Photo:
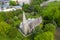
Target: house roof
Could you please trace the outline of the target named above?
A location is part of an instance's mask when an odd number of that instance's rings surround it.
[[[16,0],[10,0],[13,1],[18,1]]]
[[[0,0],[0,2],[9,2],[11,0]]]

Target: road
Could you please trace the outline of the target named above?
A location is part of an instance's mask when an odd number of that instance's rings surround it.
[[[47,6],[49,2],[60,1],[60,0],[47,0],[49,1],[45,1],[40,4],[41,7],[46,6]]]
[[[58,27],[55,34],[55,40],[60,40],[60,27]]]

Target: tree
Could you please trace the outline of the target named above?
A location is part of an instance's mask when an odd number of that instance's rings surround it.
[[[14,1],[10,1],[10,5],[13,6],[20,5],[18,3]]]
[[[44,33],[37,34],[34,39],[35,40],[54,40],[54,34],[51,32],[42,32]]]
[[[32,0],[31,3],[31,5],[41,5],[39,4],[45,0]]]
[[[43,11],[42,9],[42,15],[46,23],[46,20],[51,22],[53,20],[58,24],[56,25],[60,26],[60,20],[59,22],[60,18],[60,2],[53,2],[49,3],[47,7],[44,7]]]
[[[1,21],[0,24],[0,35],[3,35],[1,36],[6,37],[8,35],[6,35],[11,27],[10,25],[3,21]]]
[[[44,31],[48,31],[55,32],[56,28],[56,26],[50,23],[46,24],[45,25]]]
[[[32,12],[32,8],[33,9],[30,5],[26,4],[23,4],[23,10],[26,12],[30,12],[28,13]]]

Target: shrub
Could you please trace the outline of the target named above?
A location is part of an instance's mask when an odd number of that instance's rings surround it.
[[[32,0],[31,3],[31,5],[41,5],[39,4],[43,2],[44,1],[48,1],[46,0],[39,0],[35,1],[37,0]]]
[[[38,28],[37,26],[35,30],[37,31],[35,31],[34,40],[54,40],[54,35],[56,28],[56,26],[50,23],[47,24],[46,23],[43,29],[41,29],[38,25]]]
[[[20,5],[18,3],[14,1],[10,1],[10,5],[13,6]]]
[[[6,36],[6,35],[11,27],[10,25],[3,21],[1,22],[0,23],[0,35],[5,36]]]
[[[55,32],[56,28],[56,26],[50,23],[49,23],[45,25],[44,31],[46,31]]]
[[[10,37],[8,38],[15,38],[17,35],[17,29],[13,27],[8,31],[7,35]],[[12,36],[12,34],[13,34],[13,35]]]
[[[60,18],[60,2],[52,2],[47,4],[49,5],[46,7],[45,6],[43,10],[42,11],[42,15],[44,19],[45,20],[49,20],[50,23],[53,19],[57,24],[59,27],[60,25],[60,20],[59,22]]]
[[[23,10],[26,12],[27,12],[31,13],[33,8],[29,5],[28,4],[24,4],[23,6]]]
[[[5,13],[4,12],[0,12],[0,21],[5,21],[6,19]]]
[[[54,34],[51,32],[42,32],[44,33],[37,34],[34,38],[34,40],[54,40]]]

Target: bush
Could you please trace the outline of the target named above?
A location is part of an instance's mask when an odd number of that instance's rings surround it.
[[[1,34],[4,38],[5,37],[11,27],[10,25],[3,21],[1,22],[0,23],[0,36]]]
[[[46,24],[43,28],[42,30],[39,26],[37,27],[36,27],[35,31],[34,40],[54,40],[54,35],[56,28],[56,26],[50,23]]]
[[[59,22],[60,18],[60,2],[52,2],[47,4],[49,5],[46,7],[44,7],[43,11],[42,9],[42,13],[44,20],[51,20],[49,21],[50,23],[53,19],[57,24],[59,27],[60,25],[60,20]]]
[[[7,34],[9,37],[10,38],[15,38],[17,36],[17,32],[18,32],[16,28],[12,27],[8,32]],[[13,35],[12,36],[12,34],[13,34]]]
[[[49,23],[45,25],[44,31],[46,31],[55,32],[56,28],[56,26],[50,23]]]
[[[46,0],[39,0],[35,1],[37,0],[32,0],[31,3],[31,5],[41,5],[39,4],[43,2],[44,1],[48,1]]]
[[[13,6],[20,5],[18,3],[14,1],[10,1],[10,5]]]
[[[0,12],[0,21],[5,21],[6,19],[5,13],[4,12]]]
[[[23,9],[26,13],[27,12],[31,13],[33,10],[33,9],[30,5],[26,4],[23,5]]]
[[[44,33],[37,34],[34,39],[35,40],[54,40],[54,34],[51,32],[42,32]]]

